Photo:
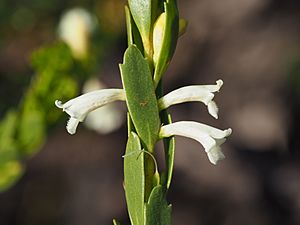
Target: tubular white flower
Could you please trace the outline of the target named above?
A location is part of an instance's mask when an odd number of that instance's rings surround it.
[[[91,13],[86,10],[82,8],[73,8],[64,13],[61,20],[59,24],[58,30],[59,36],[70,48],[72,52],[75,57],[81,59],[87,56],[88,52],[90,37],[96,26],[96,21],[94,17]]]
[[[88,128],[97,132],[101,134],[107,134],[117,129],[122,125],[124,118],[124,113],[116,107],[115,103],[111,103],[113,104],[108,104],[89,113],[84,121],[84,125]],[[92,91],[103,89],[107,88],[105,84],[103,82],[96,78],[89,78],[84,84],[82,90],[83,93],[88,93]]]
[[[121,89],[103,89],[101,90],[93,91],[82,95],[70,100],[64,104],[60,101],[56,100],[55,103],[58,108],[62,108],[64,111],[70,115],[70,119],[67,124],[67,130],[70,134],[74,134],[79,123],[84,120],[88,113],[104,105],[118,100],[123,101],[125,100],[125,92]]]
[[[220,146],[225,142],[226,138],[232,133],[232,129],[221,130],[204,124],[192,121],[182,121],[178,122],[162,126],[159,134],[160,138],[169,137],[175,135],[183,136],[188,137],[194,139],[203,145],[204,149],[208,156],[209,160],[212,164],[217,164],[218,161],[225,158],[225,157],[221,150]]]
[[[215,85],[195,85],[183,87],[178,89],[171,92],[159,99],[158,104],[158,105],[161,111],[162,110],[168,108],[169,106],[185,102],[198,101],[204,103],[208,108],[209,114],[215,118],[217,119],[218,117],[218,108],[216,104],[213,100],[214,96],[214,92],[218,92],[222,86],[223,85],[223,81],[222,80],[218,80]]]

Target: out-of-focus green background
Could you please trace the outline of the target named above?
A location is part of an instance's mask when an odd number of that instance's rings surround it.
[[[300,141],[299,137],[300,89],[300,3],[296,0],[281,1],[277,0],[178,0],[181,17],[189,21],[187,33],[180,38],[174,58],[164,79],[166,92],[185,85],[213,83],[220,78],[224,80],[224,86],[216,98],[220,111],[219,120],[215,120],[208,115],[204,106],[198,103],[183,104],[170,108],[174,121],[185,120],[194,120],[223,128],[232,127],[233,133],[223,147],[227,159],[215,166],[210,164],[201,146],[194,141],[177,137],[177,145],[174,176],[168,200],[173,204],[173,224],[206,225],[274,225],[278,224],[293,225],[300,224]],[[72,136],[65,131],[67,116],[55,107],[53,100],[58,98],[64,101],[80,93],[86,80],[92,77],[109,87],[121,87],[118,65],[121,61],[126,45],[125,23],[123,12],[124,0],[80,0],[74,1],[0,0],[0,123],[0,152],[2,156],[0,163],[14,159],[24,167],[23,175],[14,186],[0,194],[0,225],[82,225],[111,224],[111,218],[117,218],[124,224],[128,224],[122,181],[122,157],[124,153],[126,138],[126,123],[121,124],[119,128],[108,134],[100,134],[80,124],[76,135]],[[96,21],[94,31],[90,38],[89,56],[83,60],[74,59],[69,48],[60,42],[57,33],[59,21],[65,11],[75,7],[82,7],[90,12]],[[124,104],[120,103],[115,107],[125,118],[126,112]],[[10,150],[7,146],[12,149],[13,155],[6,153]]]

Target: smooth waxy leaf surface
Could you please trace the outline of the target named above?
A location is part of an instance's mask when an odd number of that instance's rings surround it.
[[[128,45],[132,45],[134,42],[133,43],[132,28],[132,24],[131,15],[128,7],[126,5],[125,8],[125,13],[126,23],[127,37]]]
[[[125,8],[125,12],[126,22],[127,34],[128,46],[135,44],[139,49],[142,53],[144,51],[143,46],[142,40],[135,23],[132,18],[129,8],[126,5]]]
[[[173,172],[174,166],[175,148],[175,137],[169,137],[171,138],[166,138],[163,140],[164,142],[165,160],[166,164],[167,174],[166,187],[169,188],[171,183]],[[172,122],[171,117],[172,116],[165,111],[163,117],[163,123],[165,124],[169,124]]]
[[[143,39],[149,39],[151,28],[151,9],[152,9],[151,5],[152,0],[128,0],[130,10],[134,19],[134,20]]]
[[[168,137],[170,138],[165,138],[163,139],[164,145],[165,161],[166,169],[166,178],[165,180],[164,178],[162,183],[167,187],[165,188],[169,189],[171,183],[173,172],[174,165],[175,149],[175,137]],[[166,125],[172,123],[172,119],[170,114],[168,113],[166,109],[160,112],[160,116],[162,124]],[[160,81],[160,82],[156,90],[156,91],[158,98],[162,97],[164,94],[163,95],[163,90],[162,81]]]
[[[179,29],[179,18],[177,6],[175,0],[168,0],[165,4],[165,21],[163,35],[161,41],[161,46],[159,50],[159,53],[154,53],[159,56],[158,57],[155,67],[154,80],[156,85],[158,84],[161,77],[166,70],[173,55],[176,47],[178,37]],[[152,38],[155,39],[155,37]]]
[[[163,187],[161,185],[157,185],[152,191],[148,202],[146,205],[146,225],[170,225],[171,223],[171,205],[168,205]]]
[[[128,210],[131,222],[132,225],[144,225],[144,200],[145,186],[144,163],[144,154],[142,153],[141,144],[138,136],[132,131],[129,135],[124,158],[124,177],[125,193],[127,205]]]
[[[139,49],[134,45],[130,45],[125,52],[124,61],[120,66],[122,80],[126,95],[126,101],[130,116],[137,132],[142,142],[148,151],[153,151],[154,144],[155,144],[158,138],[158,134],[160,126],[160,121],[158,107],[152,79],[151,74],[147,60],[143,56]]]

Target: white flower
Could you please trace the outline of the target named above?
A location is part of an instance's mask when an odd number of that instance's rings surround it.
[[[95,17],[94,19],[93,15],[86,10],[82,8],[73,8],[64,13],[61,20],[59,24],[58,33],[59,31],[59,37],[67,44],[68,44],[71,49],[74,56],[80,59],[85,57],[87,55],[88,51],[89,39],[92,32],[96,24]]]
[[[208,156],[209,160],[212,164],[217,164],[218,161],[225,158],[225,157],[221,150],[220,146],[224,143],[226,139],[232,132],[230,128],[225,130],[221,130],[210,126],[192,121],[182,121],[166,125],[161,127],[160,134],[159,133],[160,138],[169,137],[175,135],[183,136],[188,137],[194,139],[203,145],[204,149]]]
[[[61,108],[70,115],[70,119],[67,124],[67,131],[71,134],[75,134],[78,123],[84,120],[88,113],[104,105],[118,100],[125,101],[125,92],[121,89],[103,89],[84,94],[80,96],[70,100],[64,104],[60,101],[56,100],[55,103],[57,107]]]
[[[185,102],[198,101],[203,102],[208,108],[209,114],[213,116],[213,117],[217,119],[218,117],[218,108],[216,104],[213,100],[214,96],[214,92],[218,92],[222,86],[223,85],[223,81],[222,80],[218,80],[215,85],[195,85],[183,87],[178,89],[171,92],[159,99],[158,104],[160,110],[165,109],[172,105],[181,103]]]
[[[99,133],[102,134],[107,134],[113,132],[113,131],[118,129],[122,124],[124,120],[124,114],[116,105],[116,103],[111,103],[113,104],[108,104],[101,107],[89,113],[86,118],[84,122],[84,125],[90,129],[94,130]],[[95,78],[91,78],[85,82],[82,89],[83,93],[87,93],[93,91],[107,88],[104,83],[100,81],[101,80]]]

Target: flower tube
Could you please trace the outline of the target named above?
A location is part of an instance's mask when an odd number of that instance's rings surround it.
[[[192,121],[181,121],[177,122],[163,126],[161,128],[159,135],[161,138],[168,137],[175,135],[183,136],[194,139],[203,145],[204,149],[208,156],[210,162],[216,165],[218,161],[225,158],[225,157],[221,150],[221,144],[223,144],[228,136],[233,132],[231,128],[225,130],[221,130],[204,124]]]
[[[118,100],[123,101],[125,100],[125,94],[123,89],[103,89],[101,90],[93,91],[82,95],[70,100],[63,104],[61,101],[56,100],[55,103],[57,107],[63,109],[66,113],[70,115],[70,118],[67,124],[67,130],[70,134],[74,134],[79,123],[84,120],[88,113],[104,105]]]
[[[214,93],[219,91],[223,84],[223,80],[218,80],[215,85],[193,85],[180,88],[171,92],[159,99],[158,104],[160,110],[162,110],[168,108],[169,106],[181,103],[194,101],[198,101],[204,103],[208,108],[209,114],[213,116],[213,117],[217,119],[218,117],[218,108],[216,104],[213,100],[214,96]]]

